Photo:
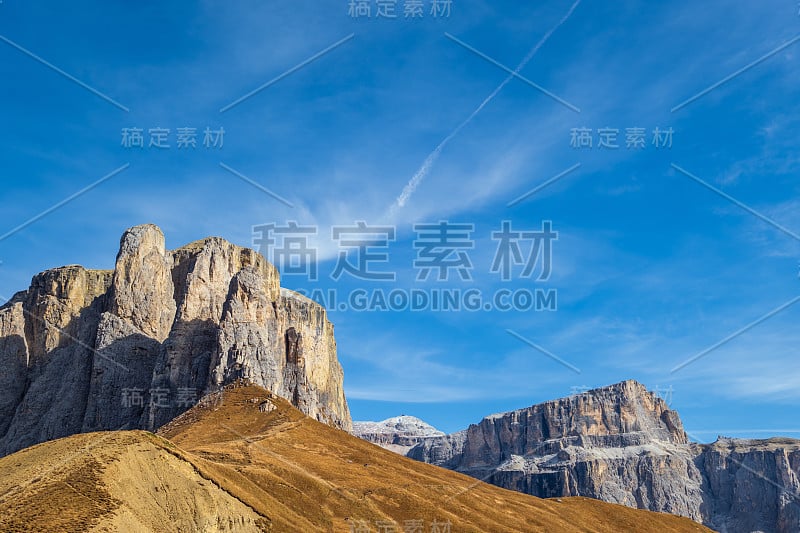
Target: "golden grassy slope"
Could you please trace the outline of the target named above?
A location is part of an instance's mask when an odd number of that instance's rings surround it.
[[[348,532],[353,525],[367,523],[372,531],[392,531],[378,528],[382,521],[395,524],[398,533],[413,521],[422,521],[426,533],[434,522],[451,523],[451,532],[484,532],[573,531],[613,532],[626,531],[696,532],[709,530],[689,520],[669,515],[646,512],[583,498],[543,500],[481,483],[470,477],[404,458],[304,416],[287,402],[258,387],[246,386],[227,389],[218,401],[194,408],[162,429],[157,436],[144,432],[95,433],[44,443],[0,460],[0,531],[205,531]]]
[[[261,531],[267,522],[241,502],[218,488],[215,484],[202,478],[190,463],[180,459],[164,448],[163,439],[143,431],[98,433],[79,435],[35,446],[0,460],[0,531],[7,533],[25,532],[142,531]]]

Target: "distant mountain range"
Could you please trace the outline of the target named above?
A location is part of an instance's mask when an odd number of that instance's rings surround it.
[[[364,432],[372,424],[355,422],[357,435],[393,450],[396,442],[418,443],[404,452],[410,458],[451,469],[505,488],[540,497],[584,496],[638,508],[686,516],[724,533],[790,533],[800,531],[800,440],[781,438],[754,440],[722,438],[709,445],[690,443],[677,412],[670,409],[663,400],[635,381],[624,382],[507,413],[492,415],[465,430],[448,435],[435,435],[432,427],[420,421],[400,426],[397,435],[390,432],[391,422],[376,425],[384,432]],[[424,428],[414,436],[413,427]]]

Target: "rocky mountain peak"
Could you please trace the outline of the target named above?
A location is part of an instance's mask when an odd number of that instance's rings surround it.
[[[664,401],[637,381],[629,380],[619,383],[505,413],[490,415],[474,428],[507,427],[512,436],[519,432],[524,432],[525,438],[533,442],[574,437],[587,437],[583,440],[601,440],[605,437],[640,434],[645,439],[676,443],[688,442],[679,417]]]
[[[416,434],[421,436],[428,435],[443,435],[443,433],[437,430],[431,425],[416,417],[407,415],[392,417],[379,422],[367,422],[369,421],[354,422],[354,433],[356,428],[363,430],[390,432],[404,432]]]
[[[361,421],[353,423],[353,435],[395,452],[404,454],[414,446],[428,439],[436,437],[443,437],[445,434],[429,424],[418,418],[406,415],[396,416],[379,422]]]
[[[795,532],[800,521],[800,506],[791,495],[800,492],[800,441],[786,438],[755,440],[719,437],[716,442],[706,445],[689,443],[678,414],[670,409],[663,400],[636,381],[627,381],[506,413],[492,415],[460,432],[424,440],[407,452],[408,457],[452,469],[502,487],[542,497],[585,496],[639,508],[682,515],[704,523],[716,530],[734,533],[757,531],[784,533]]]
[[[337,358],[333,328],[323,307],[280,287],[279,272],[260,254],[217,237],[206,238],[174,250],[167,250],[163,232],[155,225],[147,224],[127,229],[121,237],[114,271],[89,270],[76,265],[49,270],[33,277],[31,285],[0,308],[0,363],[6,371],[0,377],[0,456],[35,443],[80,432],[121,428],[156,429],[190,407],[199,396],[239,379],[247,379],[288,399],[312,418],[349,430],[352,425],[343,390],[343,373]],[[297,340],[291,347],[286,343],[289,332]]]
[[[148,224],[128,229],[122,236],[117,257],[110,296],[109,311],[121,319],[128,321],[146,335],[163,342],[168,336],[175,318],[176,305],[173,297],[174,289],[171,276],[172,262],[166,251],[164,234],[156,225]]]
[[[599,498],[618,503],[680,514],[699,519],[702,500],[699,473],[694,470],[685,432],[678,416],[663,400],[636,381],[629,380],[509,412],[492,415],[460,432],[423,441],[407,453],[409,457],[453,469],[502,486],[544,497],[579,495]],[[660,473],[650,486],[640,485],[636,479],[640,472],[656,470]],[[693,471],[695,476],[686,480],[687,472]],[[674,489],[679,482],[682,488],[677,493]]]

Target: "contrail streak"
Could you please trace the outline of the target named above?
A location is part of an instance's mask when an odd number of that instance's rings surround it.
[[[393,217],[399,209],[403,208],[425,178],[448,143],[459,134],[461,130],[469,124],[496,96],[516,76],[508,75],[496,89],[462,122],[431,152],[411,179],[391,207],[389,211],[389,218]],[[514,72],[518,74],[530,61],[544,44],[548,41],[552,34],[566,22],[582,0],[576,0],[559,22],[542,37],[517,66]]]

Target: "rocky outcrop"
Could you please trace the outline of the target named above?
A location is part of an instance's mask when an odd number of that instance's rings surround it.
[[[581,495],[630,506],[678,514],[699,520],[701,516],[702,495],[700,491],[701,477],[686,446],[688,440],[677,415],[659,398],[651,394],[639,383],[628,381],[616,385],[506,413],[490,416],[460,434],[416,447],[409,452],[410,457],[450,468],[500,486],[544,497]],[[642,476],[649,476],[649,483],[642,482]]]
[[[165,241],[163,233],[152,226],[137,226],[126,231],[122,238],[111,288],[109,307],[108,312],[129,323],[149,337],[162,342],[168,337],[176,316],[176,304],[173,298],[174,288],[171,274],[172,268],[172,256],[165,250]]]
[[[172,251],[166,250],[163,233],[155,225],[142,225],[124,232],[114,271],[95,271],[72,265],[35,275],[30,288],[0,307],[0,390],[0,456],[36,443],[81,432],[122,428],[156,429],[192,406],[201,396],[239,379],[248,380],[286,398],[311,417],[343,429],[351,430],[351,421],[343,390],[343,373],[337,358],[333,329],[324,309],[310,300],[280,287],[278,271],[255,251],[239,247],[219,238],[208,238]],[[291,347],[286,343],[289,336],[295,340]]]
[[[433,464],[451,469],[455,469],[461,459],[466,442],[467,435],[467,431],[463,430],[452,434],[427,439],[410,449],[406,454],[409,457],[416,460]]]
[[[785,439],[754,441],[723,439],[706,446],[689,443],[677,413],[669,409],[665,402],[635,381],[626,382],[507,413],[490,416],[462,432],[428,439],[408,451],[408,457],[458,471],[499,486],[542,497],[585,496],[638,508],[687,516],[720,531],[733,533],[757,531],[783,533],[800,532],[800,441]]]
[[[786,533],[800,531],[800,441],[786,438],[776,438],[761,440],[735,439],[721,437],[711,445],[695,445],[696,463],[703,474],[706,524],[713,529],[725,533],[758,531]]]
[[[353,435],[378,445],[384,448],[404,455],[416,445],[438,437],[445,437],[444,433],[416,417],[404,415],[377,422],[362,421],[353,423]]]

